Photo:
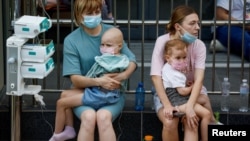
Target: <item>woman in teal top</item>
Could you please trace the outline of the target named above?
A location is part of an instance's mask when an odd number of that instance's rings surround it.
[[[129,66],[124,72],[108,74],[98,78],[90,78],[85,76],[95,62],[95,56],[100,56],[101,54],[100,50],[101,38],[105,31],[113,26],[101,23],[101,16],[102,0],[75,0],[74,11],[75,23],[79,27],[67,36],[64,41],[63,56],[63,77],[69,77],[72,83],[72,90],[66,90],[62,92],[61,97],[56,103],[64,103],[64,97],[71,97],[83,93],[84,88],[96,86],[111,90],[120,88],[120,82],[129,78],[136,68],[136,59],[134,54],[130,51],[125,42],[123,42],[121,53],[126,55],[129,59]],[[98,126],[99,136],[102,140],[112,141],[116,141],[116,137],[112,123],[120,114],[124,106],[124,96],[122,96],[118,102],[114,104],[102,107],[97,110],[85,105],[73,108],[75,114],[81,121],[80,130],[78,134],[77,140],[94,141],[94,137],[95,127]],[[56,136],[56,139],[51,138],[51,141],[58,139],[64,140],[74,138],[75,134],[73,126],[73,115],[71,109],[64,110],[67,118],[57,121],[65,121],[65,127],[56,126],[64,124],[55,123],[55,131],[53,136]],[[73,88],[81,89],[78,93],[74,93],[77,91]],[[56,112],[62,112],[60,110],[58,107]],[[63,118],[66,116],[56,117],[57,118]],[[70,107],[70,105],[65,105],[65,107]]]

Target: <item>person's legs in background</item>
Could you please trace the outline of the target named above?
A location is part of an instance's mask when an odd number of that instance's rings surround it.
[[[250,32],[245,32],[244,36],[245,34],[245,52],[244,56],[246,59],[246,60],[250,61]]]
[[[61,0],[61,3],[65,5],[70,6],[71,4],[71,0]],[[73,0],[73,2],[74,2],[74,1]]]
[[[113,20],[112,7],[113,9],[112,3],[113,5],[112,0],[105,0],[106,5],[107,7],[108,19]]]
[[[230,37],[230,52],[233,54],[237,54],[235,55],[241,56],[242,54],[242,33],[243,31],[241,27],[235,26],[231,26]],[[224,46],[228,47],[228,26],[219,26],[221,27],[217,27],[216,32],[216,37]],[[245,31],[244,34],[244,53],[244,58],[249,61],[250,59],[250,37],[249,33]]]
[[[108,16],[108,12],[106,3],[104,2],[102,6],[102,10],[101,15],[102,15],[102,19],[105,20],[109,19]],[[104,1],[105,0],[103,0],[103,1]]]

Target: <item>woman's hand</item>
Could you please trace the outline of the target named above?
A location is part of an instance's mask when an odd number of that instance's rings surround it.
[[[186,117],[188,126],[192,128],[196,128],[197,127],[199,123],[199,119],[195,112],[193,108],[193,106],[191,106],[187,105],[186,107],[186,111],[185,114],[186,112]]]
[[[104,75],[101,77],[96,79],[99,79],[96,81],[99,81],[99,86],[101,86],[103,88],[110,90],[112,90],[120,88],[120,81],[119,81],[115,79],[114,80],[114,76],[118,75],[116,74],[117,75],[113,74],[106,74]]]
[[[171,105],[167,106],[164,106],[163,109],[163,113],[165,117],[166,118],[170,120],[174,119],[173,118],[173,111],[177,111],[179,109],[177,109]]]
[[[120,82],[126,79],[127,79],[124,73],[125,72],[120,72],[122,73],[114,73],[104,74]]]

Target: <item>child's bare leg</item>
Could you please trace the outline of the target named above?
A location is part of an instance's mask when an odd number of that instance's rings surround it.
[[[83,89],[73,89],[69,90],[66,90],[62,92],[60,98],[63,98],[72,96],[78,94],[82,95],[83,93]],[[66,117],[65,126],[69,126],[73,127],[73,115],[72,108],[67,108],[66,111]]]
[[[212,115],[211,118],[210,123],[217,123],[217,122],[214,116],[212,108],[209,97],[208,96],[204,94],[200,94],[197,100],[197,102],[203,106],[210,111],[211,115]]]
[[[71,89],[73,90],[68,90],[64,91],[61,95],[61,98],[57,101],[56,114],[55,129],[55,133],[59,133],[63,131],[65,125],[66,126],[72,126],[73,128],[73,114],[71,108],[73,107],[82,105],[82,101],[83,91],[80,89]]]
[[[212,113],[206,108],[199,104],[195,104],[194,109],[194,110],[197,115],[201,120],[200,124],[201,134],[202,141],[208,141],[208,125],[209,125],[211,121]],[[193,135],[194,136],[195,131],[192,131],[192,129],[188,127],[185,127],[184,131],[185,130],[189,130],[184,132],[186,133],[184,134],[188,133]],[[185,112],[186,103],[182,105],[178,106],[179,111],[181,112]],[[190,138],[194,139],[193,137],[185,135],[185,139],[183,140],[188,139],[192,139]],[[198,136],[198,131],[197,134]],[[188,126],[187,124],[186,126]]]
[[[208,125],[209,125],[211,121],[211,117],[212,115],[209,110],[204,107],[203,106],[199,104],[195,104],[195,105],[194,109],[197,114],[201,120],[200,125],[201,133],[201,137],[202,141],[208,141]]]
[[[76,89],[74,90],[70,90],[64,91],[61,95],[61,97],[57,102],[56,116],[55,127],[54,135],[51,137],[50,141],[61,140],[65,140],[74,138],[76,135],[75,131],[73,127],[73,114],[71,108],[75,106],[78,106],[82,104],[81,100],[82,94],[83,93],[82,90],[78,90]]]

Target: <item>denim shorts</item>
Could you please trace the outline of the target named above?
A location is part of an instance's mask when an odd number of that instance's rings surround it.
[[[189,98],[189,94],[188,96],[181,96],[177,91],[175,88],[167,88],[166,90],[167,96],[173,107],[174,106],[178,106],[183,104],[187,102]],[[158,96],[156,95],[158,94],[154,94],[154,104],[156,113],[158,113],[159,109],[163,106]]]

